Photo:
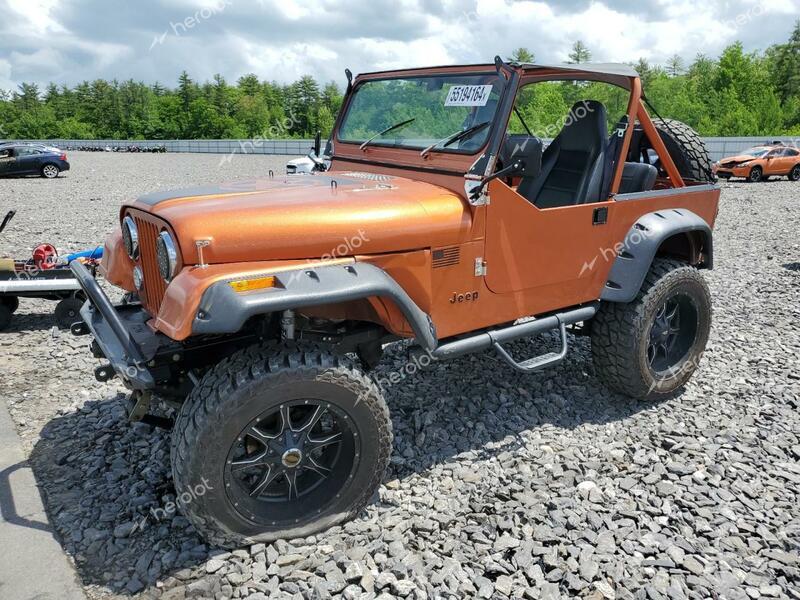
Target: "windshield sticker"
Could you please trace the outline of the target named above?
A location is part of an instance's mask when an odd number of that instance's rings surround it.
[[[491,85],[455,85],[450,88],[445,103],[445,107],[452,107],[456,106],[465,107],[482,107],[487,105],[493,86]]]

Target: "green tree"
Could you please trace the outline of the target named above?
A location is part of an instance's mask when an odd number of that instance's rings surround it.
[[[672,77],[676,77],[680,75],[684,72],[684,64],[683,59],[678,55],[676,54],[669,58],[666,64],[666,72]]]
[[[573,44],[571,52],[569,54],[569,62],[575,64],[585,63],[591,61],[591,53],[584,43],[580,39]]]
[[[535,62],[535,54],[524,47],[521,47],[514,50],[508,60],[511,62],[515,62],[524,64],[528,63],[529,64]]]

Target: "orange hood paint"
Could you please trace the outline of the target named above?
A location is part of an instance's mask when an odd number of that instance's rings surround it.
[[[358,254],[386,253],[459,244],[468,238],[471,225],[471,213],[465,201],[452,192],[436,185],[394,176],[347,172],[331,172],[324,174],[280,177],[146,195],[131,203],[129,207],[146,211],[166,221],[175,232],[185,265],[197,262],[196,241],[206,239],[212,242],[203,252],[205,262],[212,264],[270,260],[332,258]]]

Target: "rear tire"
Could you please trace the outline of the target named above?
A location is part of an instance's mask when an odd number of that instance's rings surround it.
[[[756,166],[751,169],[747,179],[751,183],[757,183],[763,181],[763,172],[762,167]]]
[[[171,459],[178,507],[208,541],[227,547],[308,536],[352,518],[369,502],[380,484],[393,445],[389,410],[378,388],[349,359],[332,355],[314,347],[294,347],[274,343],[246,348],[223,360],[206,374],[183,405],[172,433]]]
[[[792,170],[789,175],[789,180],[792,181],[799,181],[800,179],[800,164],[797,164]]]
[[[637,399],[654,400],[672,393],[686,383],[696,369],[706,345],[710,330],[712,312],[710,294],[706,282],[696,269],[680,261],[656,258],[635,300],[628,304],[604,302],[593,320],[591,333],[593,362],[599,378],[612,390]]]
[[[50,179],[57,178],[60,172],[59,167],[53,164],[47,164],[42,167],[41,172],[42,177]]]

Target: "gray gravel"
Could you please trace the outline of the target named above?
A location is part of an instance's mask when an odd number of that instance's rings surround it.
[[[595,598],[800,598],[800,368],[800,234],[799,185],[781,181],[757,185],[725,184],[715,243],[717,269],[708,275],[716,309],[711,341],[698,373],[680,395],[657,404],[640,404],[607,392],[595,377],[586,340],[578,340],[565,364],[536,376],[519,376],[487,353],[412,374],[386,392],[396,432],[394,458],[377,500],[357,520],[315,537],[227,552],[208,547],[182,516],[164,510],[173,499],[167,434],[125,422],[120,385],[95,383],[85,341],[53,330],[52,303],[24,300],[12,330],[0,334],[0,389],[27,447],[54,524],[91,597],[232,598],[553,598],[575,596]],[[245,177],[281,167],[285,158],[236,157],[230,166],[217,169],[219,157],[198,155],[117,155],[72,153],[73,170],[59,180],[0,180],[2,202],[20,211],[9,232],[0,237],[2,252],[25,254],[39,240],[55,240],[62,250],[76,250],[99,240],[115,221],[119,201],[154,189]],[[392,349],[376,376],[384,378],[407,364],[403,346]],[[531,354],[553,340],[518,343],[517,352]]]

